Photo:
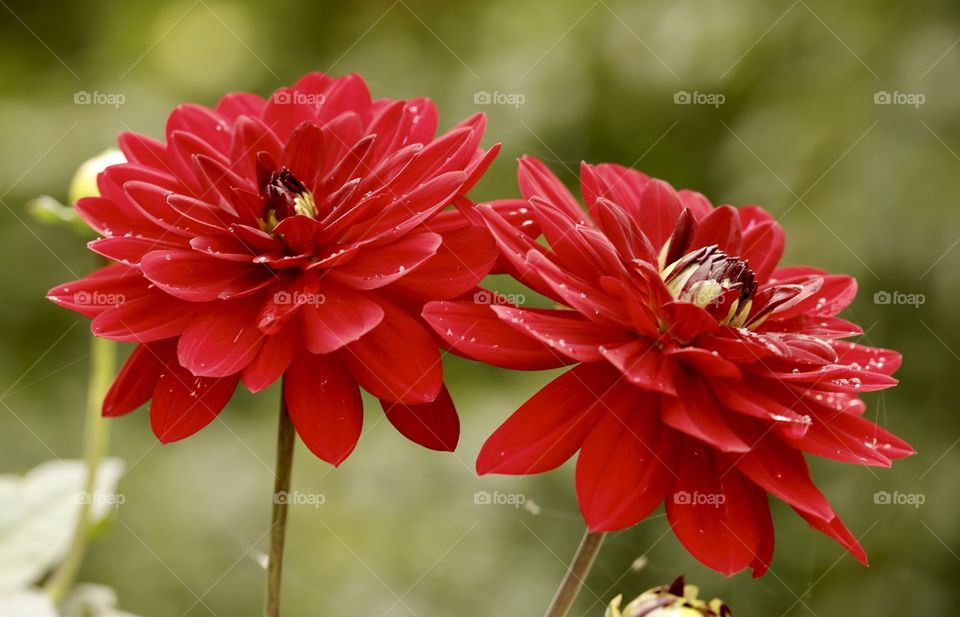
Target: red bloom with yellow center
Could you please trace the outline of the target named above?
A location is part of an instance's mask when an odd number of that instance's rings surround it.
[[[856,325],[835,316],[855,298],[856,280],[808,267],[778,267],[784,245],[784,231],[768,213],[756,207],[713,206],[705,197],[616,165],[582,166],[581,181],[587,212],[539,160],[522,159],[518,180],[532,220],[525,230],[505,220],[492,205],[478,207],[513,276],[558,305],[556,310],[522,308],[497,298],[491,303],[431,302],[423,316],[457,353],[501,367],[530,370],[576,364],[532,397],[489,438],[478,457],[478,473],[531,474],[555,469],[577,452],[576,487],[581,511],[591,531],[620,530],[641,521],[663,503],[675,535],[693,555],[708,566],[729,575],[750,566],[757,577],[768,569],[775,544],[767,494],[787,502],[800,516],[865,562],[864,551],[811,480],[804,453],[848,463],[883,466],[914,452],[908,444],[863,417],[865,406],[859,394],[894,386],[900,354],[840,340],[863,333]],[[532,238],[529,229],[541,229],[549,250]]]
[[[231,398],[239,382],[256,393],[283,376],[284,401],[298,433],[314,454],[336,466],[353,451],[362,427],[361,387],[380,399],[389,420],[409,438],[432,449],[453,450],[459,435],[458,417],[443,385],[439,346],[418,316],[425,300],[453,298],[473,288],[493,265],[497,251],[485,228],[470,224],[460,211],[474,207],[464,196],[486,169],[498,149],[479,150],[485,120],[478,114],[437,138],[437,110],[429,99],[373,100],[362,78],[312,74],[264,99],[251,94],[228,94],[213,109],[187,104],[174,110],[167,121],[166,144],[134,133],[120,135],[119,144],[127,163],[108,167],[98,178],[100,196],[81,199],[75,209],[102,236],[89,247],[114,263],[85,278],[50,290],[51,300],[92,318],[93,333],[113,340],[138,342],[105,400],[104,415],[125,415],[150,399],[150,423],[161,442],[187,437],[211,422]]]

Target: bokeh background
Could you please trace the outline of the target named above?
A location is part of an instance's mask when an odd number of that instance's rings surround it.
[[[479,110],[489,114],[488,144],[503,142],[504,150],[474,194],[479,200],[516,195],[515,159],[524,152],[540,156],[571,184],[580,160],[618,162],[703,192],[719,203],[760,204],[778,216],[789,234],[786,260],[857,275],[862,290],[847,315],[864,325],[866,342],[904,351],[900,388],[870,398],[870,416],[913,443],[920,454],[887,470],[813,463],[816,478],[871,556],[868,570],[776,503],[777,551],[770,575],[756,582],[745,572],[727,580],[696,563],[674,539],[662,513],[609,539],[573,616],[603,615],[602,605],[619,592],[631,596],[683,573],[707,594],[724,597],[739,615],[863,615],[946,614],[960,603],[957,371],[960,366],[960,211],[960,88],[960,6],[950,2],[705,0],[519,2],[515,0],[314,2],[0,0],[0,332],[0,473],[19,473],[47,459],[80,457],[88,345],[87,323],[43,300],[47,288],[93,269],[93,259],[70,229],[40,226],[26,215],[24,202],[43,192],[65,200],[70,175],[81,161],[111,145],[118,131],[133,130],[161,138],[167,112],[182,101],[212,104],[226,91],[249,90],[265,95],[308,71],[361,72],[377,96],[435,98],[444,128]],[[483,439],[517,406],[552,377],[547,373],[509,373],[448,357],[447,372],[463,418],[463,439],[455,455],[427,452],[403,440],[371,405],[357,452],[337,471],[299,449],[293,476],[296,491],[325,496],[322,506],[293,506],[284,603],[287,615],[415,617],[537,615],[544,609],[582,532],[573,492],[572,465],[534,479],[475,478],[472,464]],[[113,530],[91,549],[80,578],[117,588],[122,608],[146,617],[260,614],[278,390],[257,397],[239,395],[215,424],[185,442],[163,447],[154,442],[144,410],[113,422],[111,451],[129,464],[119,489],[126,499]],[[475,504],[478,491],[524,496],[526,507]],[[874,503],[878,490],[925,497],[920,507]],[[82,92],[122,96],[122,104],[82,104]],[[922,304],[883,303],[883,293],[921,294]]]

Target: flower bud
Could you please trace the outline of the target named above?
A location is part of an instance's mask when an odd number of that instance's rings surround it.
[[[76,171],[71,181],[68,194],[70,205],[82,198],[100,196],[96,178],[102,170],[109,166],[126,162],[122,153],[115,149],[109,149],[83,163]],[[67,225],[73,227],[80,235],[92,235],[92,231],[71,206],[63,204],[58,200],[48,195],[41,195],[27,202],[26,208],[30,215],[38,222],[49,225]]]
[[[698,598],[699,589],[693,585],[685,585],[681,575],[670,586],[659,586],[645,592],[621,609],[622,596],[617,596],[608,606],[605,617],[732,617],[732,612],[727,605],[717,598],[707,602]]]
[[[97,183],[97,178],[100,172],[112,165],[125,163],[126,159],[118,149],[108,149],[100,154],[85,161],[76,171],[70,184],[68,196],[71,204],[85,197],[95,197],[100,195]]]

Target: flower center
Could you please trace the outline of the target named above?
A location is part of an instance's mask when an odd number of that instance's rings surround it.
[[[261,226],[264,231],[271,232],[283,220],[291,216],[298,215],[316,218],[318,211],[313,195],[288,167],[278,167],[267,153],[261,151],[257,158],[257,173],[260,192],[263,199],[263,213],[261,219]]]
[[[662,268],[660,274],[671,294],[678,300],[690,302],[708,311],[723,324],[733,327],[741,327],[749,316],[757,286],[754,273],[744,261],[727,255],[713,244],[688,253]]]
[[[269,181],[263,191],[264,203],[264,220],[269,224],[275,225],[289,216],[301,215],[313,218],[317,216],[317,209],[313,196],[286,166],[272,172]]]

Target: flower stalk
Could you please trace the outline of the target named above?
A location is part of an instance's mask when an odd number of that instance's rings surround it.
[[[101,414],[102,403],[114,377],[117,351],[114,341],[91,336],[91,357],[89,383],[86,405],[84,456],[87,468],[87,474],[83,495],[92,496],[96,488],[97,471],[106,452],[109,439],[109,429],[107,421]],[[55,603],[59,603],[72,587],[85,554],[91,530],[91,511],[93,499],[82,499],[72,539],[65,558],[51,576],[46,585],[46,591]]]
[[[285,496],[289,493],[292,474],[292,468],[295,430],[285,405],[281,397],[277,439],[277,450],[271,522],[270,545],[267,569],[267,586],[265,612],[265,617],[280,617],[280,608],[283,558],[286,533],[288,501]]]
[[[584,534],[579,546],[555,595],[544,617],[565,617],[574,603],[580,592],[598,554],[606,534],[601,532],[591,532],[587,530]]]

